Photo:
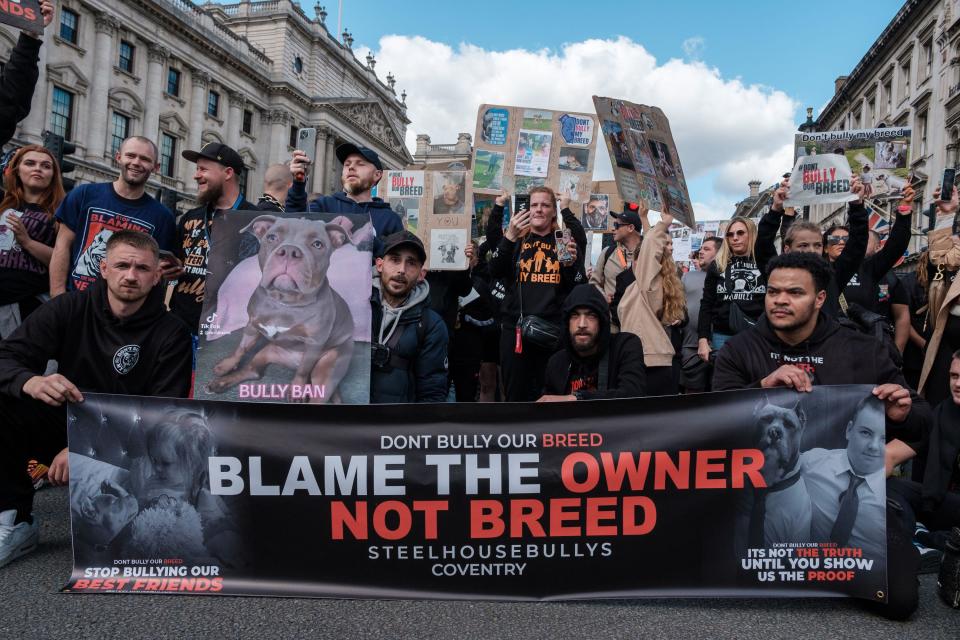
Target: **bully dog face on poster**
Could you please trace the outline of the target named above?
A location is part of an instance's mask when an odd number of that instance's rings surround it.
[[[370,338],[369,277],[372,243],[363,231],[370,220],[362,214],[293,213],[264,215],[235,211],[214,229],[210,259],[211,270],[225,273],[217,292],[205,298],[194,395],[201,398],[323,403],[329,402],[364,403],[369,401],[369,344]],[[238,261],[231,254],[231,237],[253,235],[259,246],[257,254]]]

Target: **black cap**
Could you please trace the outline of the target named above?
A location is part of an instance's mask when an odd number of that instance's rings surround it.
[[[623,213],[611,212],[609,214],[621,223],[633,225],[638,233],[642,230],[642,223],[639,214],[639,206],[637,203],[629,202],[625,204]]]
[[[347,157],[354,154],[359,154],[376,167],[376,169],[382,171],[383,167],[379,157],[377,153],[370,149],[365,147],[360,147],[351,143],[345,143],[338,146],[335,151],[337,159],[343,164]]]
[[[182,157],[191,162],[196,162],[201,158],[205,158],[217,162],[226,167],[233,168],[235,172],[240,173],[244,168],[243,158],[234,150],[230,147],[222,143],[216,142],[209,142],[199,151],[186,150],[182,151]]]
[[[426,254],[424,246],[420,238],[410,231],[404,230],[393,233],[383,238],[384,246],[383,256],[402,246],[408,246],[416,252],[420,259],[421,263],[426,263]]]

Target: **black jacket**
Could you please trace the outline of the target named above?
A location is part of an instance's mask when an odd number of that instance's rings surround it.
[[[885,245],[873,255],[863,260],[856,272],[856,278],[851,278],[840,288],[848,304],[856,303],[869,310],[884,315],[889,306],[879,303],[877,293],[878,287],[893,267],[902,257],[908,247],[911,235],[911,226],[912,214],[897,214]]]
[[[752,320],[763,314],[766,279],[765,274],[761,273],[755,260],[745,256],[731,256],[724,272],[720,273],[716,260],[710,263],[706,272],[698,322],[698,332],[699,338],[711,339],[714,330],[727,335],[735,333],[729,322],[731,306],[735,305]]]
[[[740,333],[728,341],[717,355],[713,380],[713,390],[720,391],[760,387],[761,380],[784,364],[793,364],[808,372],[815,385],[883,384],[892,383],[908,387],[902,375],[890,358],[885,346],[871,336],[843,326],[821,313],[816,326],[809,339],[793,347],[779,340],[763,315],[754,328]],[[887,439],[898,438],[909,444],[923,441],[929,428],[931,412],[928,403],[911,390],[912,410],[904,423],[887,422]]]
[[[14,134],[17,124],[29,114],[39,73],[38,69],[39,51],[43,41],[21,33],[17,44],[13,49],[0,77],[0,146],[6,144]]]
[[[577,307],[587,307],[596,312],[600,318],[599,348],[597,353],[589,358],[581,358],[573,348],[568,330],[569,322],[562,323],[564,349],[551,356],[546,366],[544,393],[550,395],[567,395],[573,393],[580,400],[638,397],[646,395],[646,371],[644,366],[643,349],[640,338],[633,334],[624,332],[611,335],[608,305],[602,294],[592,285],[584,284],[576,287],[567,298],[563,307],[563,317],[567,318]],[[571,383],[575,380],[589,379],[595,381],[598,377],[598,367],[607,355],[607,377],[605,389],[571,389]]]
[[[947,492],[954,474],[960,466],[960,407],[949,397],[935,408],[922,489],[922,497],[925,509],[933,511],[939,506]]]
[[[187,397],[191,388],[192,356],[191,336],[185,324],[166,310],[163,303],[165,287],[155,286],[138,312],[125,319],[117,319],[109,309],[106,283],[99,278],[86,291],[74,291],[58,296],[35,310],[8,339],[0,343],[0,393],[21,398],[23,385],[32,377],[43,374],[48,360],[57,360],[59,372],[83,391],[146,396]]]

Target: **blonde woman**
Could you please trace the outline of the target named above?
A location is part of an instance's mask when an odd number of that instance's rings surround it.
[[[734,217],[726,231],[724,241],[715,260],[709,267],[706,274],[698,324],[698,355],[705,361],[709,361],[711,350],[719,350],[731,336],[752,326],[764,311],[765,279],[757,264],[755,253],[757,230],[755,223],[747,217]]]
[[[678,393],[680,369],[678,357],[682,340],[682,328],[686,323],[686,303],[685,292],[672,257],[672,239],[668,230],[674,218],[665,212],[658,223],[651,228],[647,222],[648,208],[645,203],[641,203],[639,213],[645,228],[649,228],[638,250],[631,272],[625,272],[618,277],[618,289],[623,291],[616,308],[621,331],[632,333],[639,336],[643,345],[648,395],[669,395]]]

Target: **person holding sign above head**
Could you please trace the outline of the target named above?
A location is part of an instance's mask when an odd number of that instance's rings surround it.
[[[503,278],[507,291],[502,310],[501,363],[506,401],[533,401],[541,396],[547,359],[561,346],[560,341],[563,301],[575,285],[586,282],[577,241],[559,230],[557,219],[557,199],[552,189],[543,186],[530,189],[530,209],[518,211],[512,215],[508,226],[490,261],[491,278]]]
[[[382,178],[383,166],[377,153],[371,149],[344,142],[335,149],[336,157],[343,165],[341,176],[343,191],[320,197],[307,204],[306,179],[311,160],[305,151],[298,149],[293,152],[290,168],[295,178],[286,198],[286,210],[291,212],[306,211],[341,213],[359,213],[369,215],[377,236],[374,252],[375,256],[382,252],[382,237],[404,230],[401,219],[382,198],[372,197],[372,191]]]
[[[42,29],[35,31],[23,27],[19,38],[0,74],[0,146],[6,144],[14,134],[17,124],[30,113],[32,100],[39,74],[38,65],[40,48],[42,44]],[[45,29],[51,22],[54,16],[54,7],[51,0],[40,0],[39,4],[42,17],[42,28]]]

